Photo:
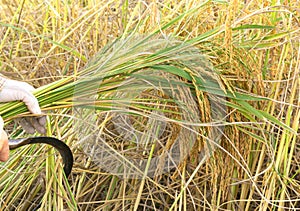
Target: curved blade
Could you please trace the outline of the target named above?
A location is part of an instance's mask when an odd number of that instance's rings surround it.
[[[50,145],[57,149],[62,157],[64,164],[64,171],[67,178],[71,172],[73,165],[73,161],[74,161],[72,152],[68,146],[63,142],[58,139],[51,137],[46,137],[41,136],[42,137],[19,138],[21,139],[9,139],[9,148],[10,150],[18,148],[29,144],[33,144],[42,143]]]

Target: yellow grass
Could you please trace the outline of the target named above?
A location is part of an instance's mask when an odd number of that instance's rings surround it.
[[[1,73],[15,79],[26,81],[36,87],[59,87],[76,80],[88,62],[98,52],[118,37],[126,38],[132,33],[139,35],[148,35],[156,31],[162,37],[173,37],[179,40],[193,42],[209,59],[222,82],[222,90],[226,89],[228,93],[245,93],[255,96],[260,96],[269,100],[247,102],[265,114],[252,112],[241,99],[239,104],[229,98],[224,133],[220,143],[209,159],[200,161],[199,154],[204,144],[202,136],[198,138],[190,156],[169,172],[156,177],[120,178],[100,168],[86,152],[74,132],[74,122],[71,104],[61,102],[53,107],[45,105],[43,111],[48,114],[48,135],[62,139],[71,147],[75,157],[74,169],[68,182],[63,176],[59,160],[52,149],[36,146],[22,149],[12,154],[10,160],[2,165],[0,176],[0,206],[2,210],[16,209],[23,210],[32,209],[42,199],[42,210],[156,210],[300,210],[300,174],[299,170],[300,148],[299,128],[300,116],[300,51],[299,2],[295,0],[287,1],[206,1],[194,0],[176,1],[172,0],[162,1],[155,0],[143,1],[93,1],[89,0],[75,1],[0,1],[0,65]],[[200,108],[206,108],[206,94],[197,89],[195,95]],[[99,124],[104,129],[110,129],[109,121],[112,117],[107,114]],[[12,137],[27,135],[19,127],[9,131]],[[120,145],[120,137],[116,137],[115,147],[132,147],[128,143]],[[139,155],[149,157],[156,155],[154,149],[148,154]],[[7,121],[13,119],[0,109]],[[230,105],[244,106],[245,111]],[[205,119],[206,115],[203,109],[200,117]],[[143,107],[134,111],[144,113]],[[148,103],[154,107],[154,99]],[[144,101],[140,106],[148,107]],[[145,120],[136,118],[137,123]],[[174,130],[179,125],[174,123]],[[166,106],[174,105],[166,102]]]

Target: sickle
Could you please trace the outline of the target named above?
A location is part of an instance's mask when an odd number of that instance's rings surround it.
[[[12,150],[29,144],[33,144],[42,143],[50,145],[57,149],[62,157],[64,165],[64,172],[67,178],[70,174],[73,166],[73,156],[72,152],[68,146],[63,142],[55,138],[51,137],[30,137],[30,138],[10,139],[9,140],[9,149]],[[41,201],[34,210],[34,211],[38,210],[41,206]]]
[[[33,144],[42,143],[50,145],[57,149],[62,157],[64,165],[64,172],[67,178],[70,174],[73,166],[73,156],[72,152],[68,146],[63,142],[55,138],[51,137],[44,137],[39,137],[22,138],[18,139],[9,139],[9,148],[10,150],[18,148],[29,144]]]

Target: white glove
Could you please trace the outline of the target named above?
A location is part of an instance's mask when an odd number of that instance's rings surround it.
[[[31,92],[34,90],[34,87],[24,82],[17,81],[15,80],[11,80],[0,76],[0,82],[3,84],[2,89],[0,92],[0,102],[21,101],[23,101],[31,113],[36,115],[40,115],[42,114],[37,100]],[[35,130],[43,134],[46,130],[45,131],[46,116],[40,116],[38,117],[28,117],[22,118],[18,121],[23,128],[29,133],[33,133],[36,131]]]

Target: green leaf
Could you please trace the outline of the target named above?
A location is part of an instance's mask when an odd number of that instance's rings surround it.
[[[268,25],[264,25],[248,24],[244,24],[246,25],[242,25],[237,27],[232,28],[232,30],[237,30],[252,29],[268,29],[270,30],[275,28],[275,26]]]

